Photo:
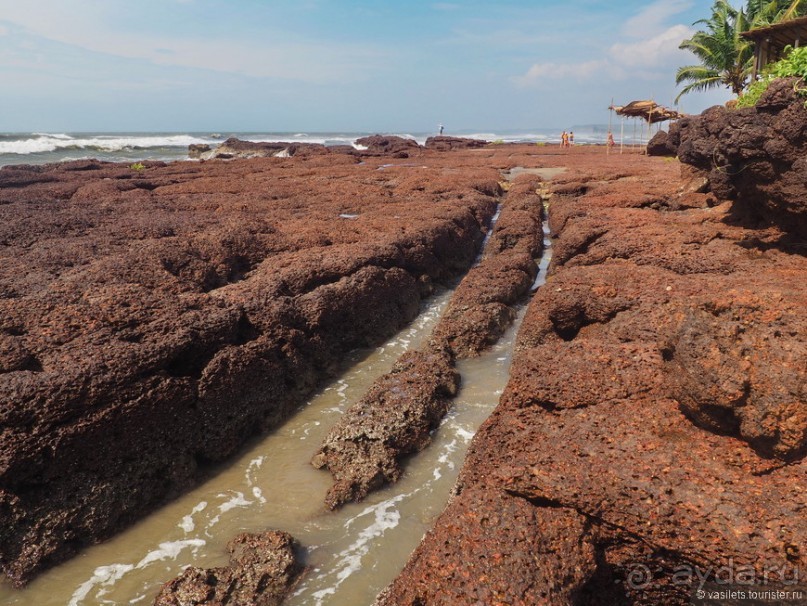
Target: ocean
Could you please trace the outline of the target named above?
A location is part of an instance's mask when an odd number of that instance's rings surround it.
[[[188,146],[192,144],[207,144],[214,147],[231,136],[248,141],[315,143],[327,145],[353,145],[357,139],[375,133],[359,132],[234,132],[106,133],[0,133],[0,166],[19,164],[41,164],[91,158],[116,162],[133,162],[141,160],[188,160]],[[534,129],[525,131],[483,132],[445,132],[450,136],[459,136],[498,142],[545,143],[558,143],[562,129]],[[607,126],[590,126],[572,127],[576,144],[602,144],[606,140]],[[385,133],[414,139],[422,144],[435,133]],[[625,143],[633,143],[627,132]],[[615,132],[618,141],[619,132]]]

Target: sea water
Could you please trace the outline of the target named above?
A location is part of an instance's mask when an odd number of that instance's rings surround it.
[[[132,162],[144,160],[188,160],[188,145],[205,144],[215,147],[230,137],[254,142],[316,143],[328,146],[349,145],[357,147],[356,140],[376,133],[364,132],[211,132],[116,133],[0,133],[0,166],[20,164],[40,164],[92,158],[111,162]],[[561,129],[532,129],[520,131],[501,131],[476,132],[470,131],[444,132],[448,135],[504,143],[559,143]],[[604,144],[607,134],[607,127],[591,126],[574,130],[576,144]],[[427,138],[438,134],[433,132],[389,132],[384,134],[410,138],[423,145]]]

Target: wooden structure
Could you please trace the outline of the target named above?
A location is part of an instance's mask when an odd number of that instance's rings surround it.
[[[651,100],[641,100],[633,101],[623,106],[615,106],[612,98],[612,102],[608,109],[622,118],[620,141],[620,154],[624,147],[624,118],[637,118],[641,119],[640,146],[644,146],[644,124],[647,123],[647,136],[649,141],[652,131],[652,125],[671,120],[676,120],[684,116],[676,111],[662,106]],[[611,133],[611,120],[609,115],[609,133]],[[634,122],[634,141],[636,135]]]
[[[752,79],[756,79],[757,74],[767,65],[780,59],[786,46],[799,47],[803,42],[807,42],[807,16],[805,16],[768,26],[752,29],[742,33],[741,36],[755,43],[755,59]]]

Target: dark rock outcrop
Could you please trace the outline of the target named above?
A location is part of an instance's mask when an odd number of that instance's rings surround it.
[[[319,155],[331,153],[327,147],[320,144],[276,142],[260,142],[242,141],[232,136],[213,149],[207,144],[194,144],[189,146],[189,157],[193,159],[224,159],[243,158],[241,159],[276,157],[290,157],[298,155]]]
[[[667,132],[660,130],[649,140],[647,147],[647,155],[652,156],[668,156],[672,157],[676,156],[677,150],[670,144],[668,142],[669,137]]]
[[[750,227],[758,227],[760,220],[773,223],[783,230],[803,239],[807,234],[807,111],[793,79],[781,79],[773,82],[755,107],[733,110],[718,105],[697,116],[682,120],[678,156],[681,161],[708,173],[711,191],[720,199],[735,201],[734,216]]]
[[[194,159],[204,159],[212,156],[211,152],[212,150],[211,146],[207,144],[190,144],[188,150],[188,154],[189,158]]]
[[[303,568],[296,556],[294,539],[286,533],[277,531],[269,531],[258,534],[243,533],[231,540],[226,547],[230,557],[230,566],[203,570],[192,565],[179,576],[164,585],[154,602],[154,606],[279,606],[298,580]]]
[[[356,144],[365,148],[365,154],[376,154],[389,155],[398,158],[405,158],[416,155],[422,151],[422,147],[413,139],[390,135],[373,135],[357,139]]]
[[[443,136],[434,136],[428,138],[425,143],[425,148],[437,151],[448,151],[460,149],[476,149],[485,147],[490,143],[483,140],[477,139]]]

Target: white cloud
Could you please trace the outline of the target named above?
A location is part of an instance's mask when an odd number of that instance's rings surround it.
[[[538,87],[545,82],[565,79],[588,80],[603,75],[614,81],[623,81],[627,79],[642,80],[654,80],[662,78],[670,78],[674,67],[682,63],[682,52],[679,48],[681,41],[691,36],[695,31],[688,26],[679,24],[667,28],[659,33],[636,41],[612,44],[603,54],[603,58],[582,61],[574,63],[559,63],[547,62],[533,64],[526,73],[513,79],[516,85],[522,87]]]
[[[602,59],[576,63],[555,63],[551,62],[534,64],[523,76],[516,77],[514,81],[518,86],[525,87],[540,86],[544,81],[564,79],[586,80],[598,72],[608,67],[608,63]]]
[[[98,0],[84,0],[80,11],[60,0],[39,0],[28,2],[0,0],[0,14],[5,22],[22,28],[29,33],[57,42],[86,50],[129,59],[142,59],[158,65],[206,69],[260,78],[267,77],[326,83],[358,80],[369,70],[382,64],[383,56],[379,49],[367,45],[346,43],[338,45],[308,40],[284,40],[281,32],[268,31],[261,42],[222,37],[215,38],[196,36],[134,34],[114,28],[117,15],[112,14],[112,6]]]
[[[692,0],[658,0],[640,11],[637,15],[627,20],[622,26],[622,35],[634,37],[656,36],[666,29],[668,19],[689,9],[693,6]]]
[[[0,36],[4,36],[9,34],[10,30],[6,27],[1,24],[0,25]]]
[[[630,43],[616,43],[609,48],[609,56],[615,63],[624,67],[655,67],[664,68],[672,62],[680,60],[681,54],[679,46],[683,40],[692,36],[694,31],[691,27],[680,25],[675,25],[652,37]]]

